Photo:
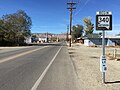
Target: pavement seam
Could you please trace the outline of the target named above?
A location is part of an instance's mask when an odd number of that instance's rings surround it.
[[[74,73],[76,77],[78,83],[78,87],[82,89],[79,90],[84,90],[82,86],[81,88],[81,81],[79,77],[75,63],[73,60],[73,56],[72,58],[69,53],[69,49],[67,49],[68,51],[69,58],[74,71]]]
[[[0,60],[0,64],[1,63],[14,59],[27,54],[37,51],[41,49],[43,49],[49,46],[44,46],[46,47],[39,48],[32,50],[22,53],[18,54],[14,56],[11,56],[7,58]]]

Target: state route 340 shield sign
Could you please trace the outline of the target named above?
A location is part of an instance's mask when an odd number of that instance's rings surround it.
[[[100,11],[96,12],[96,30],[112,30],[112,12],[108,11]]]

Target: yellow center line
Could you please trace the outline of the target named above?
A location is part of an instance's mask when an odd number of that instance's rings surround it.
[[[43,49],[49,46],[44,46],[46,47],[39,48],[25,52],[18,54],[14,56],[11,56],[7,58],[0,60],[0,64],[1,63],[8,61],[12,59],[14,59],[27,54],[37,51],[41,49]]]

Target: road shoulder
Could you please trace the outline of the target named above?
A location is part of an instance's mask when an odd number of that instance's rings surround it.
[[[71,61],[70,56],[69,58],[67,47],[63,47],[60,52],[58,56],[56,58],[52,65],[49,69],[42,81],[39,86],[37,90],[83,90],[79,88],[81,87],[80,86],[78,82],[78,79],[74,70],[74,68]]]

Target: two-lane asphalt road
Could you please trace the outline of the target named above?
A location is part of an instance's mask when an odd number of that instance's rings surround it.
[[[78,81],[76,75],[74,71],[74,67],[73,67],[72,63],[68,54],[67,48],[65,45],[65,43],[58,43],[54,44],[48,44],[40,46],[35,46],[24,49],[16,50],[9,52],[4,53],[0,53],[0,90],[80,90],[78,83]]]

